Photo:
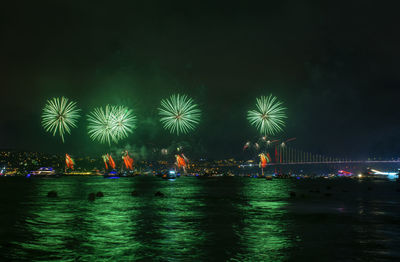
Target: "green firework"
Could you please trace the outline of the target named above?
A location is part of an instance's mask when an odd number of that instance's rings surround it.
[[[64,137],[65,133],[71,134],[71,128],[77,127],[76,126],[77,121],[80,116],[79,114],[80,110],[76,107],[76,102],[70,101],[64,97],[59,98],[53,98],[47,101],[42,113],[42,125],[46,131],[53,133],[53,136],[58,132],[61,138],[64,143]]]
[[[201,112],[199,108],[198,110],[198,105],[194,103],[193,99],[189,98],[185,95],[175,94],[177,95],[173,95],[169,98],[161,100],[161,106],[159,109],[160,120],[164,127],[172,133],[176,133],[178,135],[187,133],[195,128],[198,124],[200,120]]]
[[[108,143],[109,145],[113,142],[118,143],[122,139],[126,138],[132,132],[136,125],[136,116],[132,114],[132,110],[124,106],[112,106],[108,105],[103,109],[102,107],[96,108],[90,113],[88,115],[88,133],[92,140],[97,141],[101,143]]]
[[[248,121],[249,120],[250,124],[254,126],[258,129],[261,134],[266,135],[273,135],[283,130],[282,128],[285,124],[284,119],[287,118],[285,112],[286,108],[282,106],[282,102],[278,101],[276,97],[271,95],[267,97],[263,96],[256,99],[256,110],[252,110],[248,111],[247,116]]]
[[[133,113],[132,110],[124,106],[114,106],[113,108],[112,106],[111,123],[112,127],[115,138],[118,141],[128,137],[129,134],[133,132],[133,130],[136,126],[136,117]]]

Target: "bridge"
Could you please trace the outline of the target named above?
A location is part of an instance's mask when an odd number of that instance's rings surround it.
[[[381,163],[400,163],[400,159],[384,160],[354,160],[346,158],[340,158],[322,155],[323,154],[316,154],[309,152],[304,151],[293,147],[287,146],[285,142],[279,144],[271,145],[267,146],[264,151],[266,151],[269,159],[269,164],[333,164],[339,164],[352,163],[356,164]]]
[[[289,142],[297,139],[295,138],[291,138],[281,142],[283,140],[274,140],[270,141],[262,137],[256,143],[247,142],[243,149],[244,151],[254,149],[254,153],[258,154],[264,151],[264,162],[267,158],[265,169],[268,173],[273,170],[283,172],[331,172],[335,173],[339,170],[343,169],[352,171],[353,172],[361,172],[369,167],[390,171],[398,170],[400,167],[400,159],[384,160],[369,159],[367,160],[355,160],[347,158],[341,158],[311,153],[288,145]],[[259,167],[258,163],[262,161],[259,157],[257,160],[240,166],[240,167],[255,169]]]
[[[350,160],[346,161],[333,161],[309,162],[281,162],[277,163],[272,162],[267,165],[294,165],[313,164],[400,164],[400,160],[368,160],[364,161],[360,160],[361,161],[355,161]]]

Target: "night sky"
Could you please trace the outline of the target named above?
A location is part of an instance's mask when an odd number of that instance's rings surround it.
[[[249,126],[245,112],[253,107],[258,96],[272,94],[282,100],[288,109],[287,125],[280,138],[296,137],[293,146],[310,152],[338,157],[365,158],[370,156],[395,157],[400,156],[399,92],[400,78],[400,51],[398,9],[388,1],[328,1],[287,1],[259,2],[243,1],[239,4],[232,1],[188,1],[172,4],[168,1],[57,1],[22,1],[2,5],[0,20],[0,66],[1,108],[0,148],[52,152],[97,153],[107,148],[91,141],[86,132],[86,115],[79,120],[79,129],[74,129],[63,145],[60,138],[44,132],[40,122],[41,111],[47,99],[57,96],[65,96],[76,101],[85,115],[93,108],[107,104],[123,104],[134,108],[139,120],[139,125],[134,134],[118,146],[136,148],[145,147],[149,150],[170,146],[173,142],[185,141],[196,157],[202,155],[213,158],[243,157],[242,146],[248,140],[255,140],[258,136],[257,130]],[[175,137],[162,129],[157,113],[160,100],[177,92],[187,94],[196,100],[203,112],[200,126],[188,136]]]

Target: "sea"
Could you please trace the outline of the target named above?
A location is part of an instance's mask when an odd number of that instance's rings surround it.
[[[167,180],[150,176],[115,178],[92,177],[29,178],[5,177],[0,179],[0,261],[400,261],[400,182],[379,180],[335,179],[277,179],[271,180],[243,177],[212,177],[208,178],[182,177],[175,180]],[[104,196],[90,199],[88,194],[102,192]],[[47,197],[48,191],[57,191],[57,197]]]

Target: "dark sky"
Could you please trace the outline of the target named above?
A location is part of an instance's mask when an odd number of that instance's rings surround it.
[[[294,147],[325,155],[357,158],[375,155],[388,157],[400,155],[400,129],[399,118],[400,51],[398,10],[393,1],[242,1],[238,4],[231,1],[186,1],[173,4],[169,1],[22,1],[2,5],[0,20],[0,61],[1,113],[0,148],[81,153],[101,151],[105,148],[91,141],[86,134],[86,117],[82,117],[78,126],[62,145],[60,139],[44,132],[40,124],[40,114],[46,100],[55,96],[65,96],[76,101],[86,115],[93,107],[108,104],[123,104],[133,107],[139,118],[139,128],[121,146],[128,144],[134,147],[166,147],[174,141],[185,141],[196,150],[215,158],[243,156],[242,149],[244,142],[258,138],[257,131],[248,124],[245,112],[254,106],[256,97],[272,94],[278,96],[288,109],[287,125],[280,138],[297,137]],[[203,112],[202,120],[197,130],[190,135],[177,138],[162,130],[156,113],[160,100],[176,92],[188,94],[198,102]]]

